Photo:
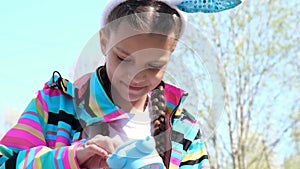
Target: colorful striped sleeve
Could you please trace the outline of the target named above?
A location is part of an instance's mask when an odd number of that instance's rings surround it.
[[[210,167],[208,157],[208,155],[204,141],[201,136],[201,133],[199,129],[197,135],[193,141],[189,146],[186,153],[181,161],[180,168],[181,169],[209,169]]]
[[[5,169],[26,168],[33,168],[66,169],[76,169],[80,168],[76,160],[75,150],[76,148],[80,143],[78,143],[71,146],[65,146],[60,148],[54,149],[44,146],[39,146],[25,150],[18,151],[13,153],[12,156],[2,156],[0,160],[3,158],[7,158],[6,159],[1,165],[0,169]],[[9,147],[6,147],[8,151],[9,151]]]
[[[24,112],[19,119],[17,124],[11,129],[5,135],[0,142],[0,169],[29,168],[53,168],[76,169],[80,168],[77,162],[76,157],[76,148],[82,143],[80,142],[59,147],[49,147],[46,137],[47,129],[46,131],[49,116],[48,111],[47,102],[42,96],[42,91],[39,91],[34,99],[30,103]]]

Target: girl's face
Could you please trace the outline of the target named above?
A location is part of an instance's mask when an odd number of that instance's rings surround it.
[[[136,34],[123,39],[119,37],[124,37],[124,31],[111,32],[109,38],[106,38],[102,30],[100,34],[101,45],[103,53],[107,56],[106,65],[107,73],[112,85],[112,94],[117,94],[112,97],[121,97],[127,101],[134,102],[146,96],[148,92],[156,87],[161,81],[171,54],[174,49],[176,44],[176,40],[167,36],[155,34]],[[130,30],[129,28],[124,30]]]

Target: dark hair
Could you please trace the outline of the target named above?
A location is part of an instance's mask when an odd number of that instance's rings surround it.
[[[154,0],[127,0],[114,8],[108,16],[106,23],[112,23],[112,26],[109,26],[108,30],[116,30],[120,22],[116,20],[126,16],[126,19],[132,28],[139,31],[153,33],[153,32],[165,35],[169,35],[170,33],[174,33],[177,40],[180,36],[182,25],[182,21],[180,15],[176,9],[174,9],[165,3],[160,1]]]
[[[166,166],[168,165],[166,159],[165,153],[169,150],[165,149],[167,148],[166,143],[170,141],[171,140],[166,140],[166,123],[165,104],[164,89],[164,84],[160,82],[159,86],[152,91],[151,97],[150,101],[151,101],[150,115],[151,121],[151,133],[155,140],[156,144],[156,149],[159,154],[162,158]]]

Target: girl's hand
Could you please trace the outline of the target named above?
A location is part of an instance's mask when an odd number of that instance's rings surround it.
[[[81,145],[76,149],[77,159],[79,166],[85,168],[91,168],[89,169],[96,168],[109,168],[109,167],[106,162],[107,157],[110,153],[111,155],[115,150],[121,143],[106,136],[98,135],[97,135],[85,143]]]

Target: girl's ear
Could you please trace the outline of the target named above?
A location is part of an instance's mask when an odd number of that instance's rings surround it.
[[[106,51],[107,53],[106,49],[107,51],[107,38],[105,34],[105,32],[102,28],[99,32],[100,40],[100,46],[103,54],[106,56]]]

